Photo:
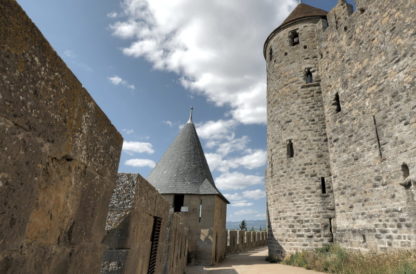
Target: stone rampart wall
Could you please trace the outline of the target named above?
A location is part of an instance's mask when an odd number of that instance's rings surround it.
[[[101,273],[110,274],[133,273],[148,273],[150,260],[152,243],[151,239],[154,228],[154,221],[156,217],[161,219],[160,233],[158,239],[155,266],[155,273],[183,273],[186,263],[186,259],[188,244],[188,230],[182,223],[181,217],[176,213],[169,213],[170,205],[158,192],[154,187],[138,174],[131,174],[119,173],[117,181],[117,185],[111,199],[110,208],[107,220],[105,243],[108,247],[103,260]]]
[[[100,260],[105,247],[101,242],[105,234],[105,222],[109,202],[116,178],[122,142],[121,136],[81,84],[58,56],[24,12],[14,0],[1,0],[0,5],[0,200],[0,273],[98,273],[100,269]]]
[[[328,28],[322,32],[320,39],[320,71],[331,164],[336,212],[335,240],[348,248],[383,251],[395,249],[416,248],[416,163],[416,15],[415,2],[406,0],[359,0],[355,12],[341,1],[328,15]],[[334,104],[335,96],[338,92],[341,110],[337,113]],[[405,170],[408,166],[409,175]]]
[[[242,252],[266,245],[267,243],[267,232],[263,231],[249,231],[231,230],[227,230],[227,244],[226,253],[229,254]]]

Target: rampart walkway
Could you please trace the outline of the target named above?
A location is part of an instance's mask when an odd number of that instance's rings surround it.
[[[267,247],[262,247],[257,249],[239,254],[234,254],[228,255],[224,262],[213,267],[206,267],[196,266],[188,267],[185,274],[198,274],[202,273],[215,274],[251,274],[255,273],[262,274],[314,274],[321,273],[301,268],[278,264],[270,263],[264,260],[267,255]]]

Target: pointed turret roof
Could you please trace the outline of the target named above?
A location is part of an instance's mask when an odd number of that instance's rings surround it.
[[[216,187],[206,159],[199,139],[194,125],[192,121],[192,110],[188,121],[181,130],[179,134],[165,153],[160,161],[152,171],[148,178],[149,182],[158,189],[161,194],[203,194],[218,195],[229,204],[229,202]]]
[[[327,11],[302,3],[300,3],[283,22],[279,27],[279,28],[289,23],[305,17],[324,17],[327,15]]]
[[[317,17],[326,18],[328,12],[324,10],[314,7],[303,3],[299,3],[296,7],[283,22],[283,23],[274,30],[267,38],[264,44],[263,50],[263,54],[265,58],[266,56],[266,48],[268,43],[275,34],[288,25],[302,19],[313,17]]]

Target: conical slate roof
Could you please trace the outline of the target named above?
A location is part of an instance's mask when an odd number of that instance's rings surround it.
[[[315,17],[319,17],[326,18],[327,12],[327,11],[302,3],[301,3],[296,6],[296,7],[290,14],[283,22],[280,26],[275,29],[267,38],[264,44],[263,50],[263,54],[266,59],[266,50],[268,42],[270,41],[273,36],[286,26],[301,19],[306,18]]]
[[[283,22],[279,27],[279,28],[289,23],[305,17],[324,17],[327,15],[327,11],[302,3],[300,3]]]
[[[160,161],[152,171],[147,180],[162,194],[211,194],[218,195],[228,203],[227,200],[216,187],[208,165],[199,139],[195,127],[190,118],[174,141],[165,153]]]

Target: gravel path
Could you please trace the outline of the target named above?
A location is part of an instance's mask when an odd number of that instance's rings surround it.
[[[302,268],[266,262],[265,258],[267,255],[267,247],[263,247],[251,251],[239,254],[228,255],[225,260],[221,263],[212,267],[192,266],[187,268],[186,274],[197,274],[201,273],[218,274],[311,274],[322,273],[319,272],[308,270]]]

